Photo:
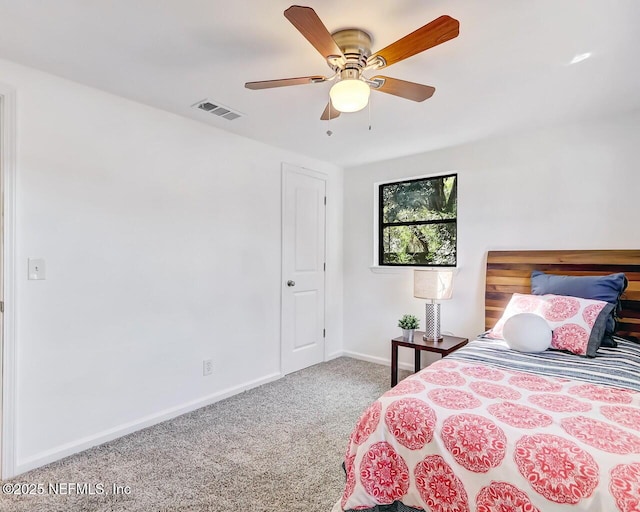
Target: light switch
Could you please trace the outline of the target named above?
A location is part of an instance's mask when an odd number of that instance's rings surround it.
[[[42,258],[28,258],[28,280],[42,280],[46,279],[46,269],[45,260]]]

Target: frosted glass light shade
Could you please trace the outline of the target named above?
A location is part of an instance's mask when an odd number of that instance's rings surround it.
[[[445,300],[452,298],[453,282],[453,270],[416,270],[414,272],[414,297],[435,300]]]
[[[329,93],[333,107],[341,112],[355,112],[363,109],[368,104],[370,93],[370,88],[368,84],[358,79],[342,79],[332,86]]]

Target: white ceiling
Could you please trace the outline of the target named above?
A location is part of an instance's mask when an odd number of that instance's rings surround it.
[[[66,0],[0,0],[0,57],[5,58],[280,147],[345,166],[349,166],[458,144],[500,133],[589,118],[640,108],[640,0],[371,0],[306,0],[301,4],[313,7],[330,32],[354,26],[372,33],[374,52],[444,13],[460,20],[460,37],[385,69],[383,74],[436,87],[435,96],[420,104],[378,92],[372,92],[370,132],[368,110],[331,120],[332,137],[326,136],[327,122],[318,120],[328,100],[329,83],[253,91],[244,88],[244,82],[331,73],[323,58],[282,15],[292,0],[112,0],[108,1]],[[245,113],[245,117],[231,122],[191,108],[192,104],[206,97]],[[576,55],[590,52],[592,57],[570,66]]]

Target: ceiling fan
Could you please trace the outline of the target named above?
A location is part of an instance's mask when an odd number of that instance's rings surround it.
[[[370,71],[377,71],[456,37],[459,33],[459,21],[446,15],[441,16],[372,55],[371,46],[371,35],[360,29],[348,29],[330,33],[312,8],[294,5],[284,11],[284,15],[326,60],[334,74],[329,77],[319,75],[263,81],[247,82],[244,87],[254,90],[297,85],[335,81],[330,91],[330,100],[321,116],[321,121],[338,117],[341,112],[355,112],[361,110],[368,104],[370,91],[375,90],[419,102],[430,98],[435,91],[435,87],[378,75],[368,78],[363,73]]]

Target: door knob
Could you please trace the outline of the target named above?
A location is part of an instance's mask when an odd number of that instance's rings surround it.
[[[287,282],[287,286],[290,287],[296,286],[295,285],[295,281],[291,280],[288,280]]]

